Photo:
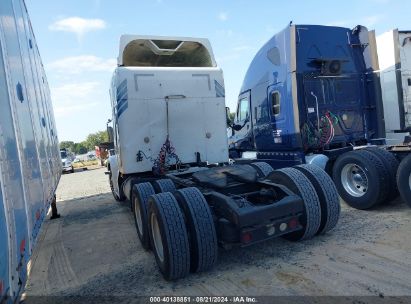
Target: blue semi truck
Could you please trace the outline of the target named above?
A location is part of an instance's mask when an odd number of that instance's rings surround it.
[[[58,146],[58,140],[48,85],[33,31],[24,1],[20,0],[2,0],[0,7],[0,168],[0,303],[11,303],[16,301],[27,279],[27,264],[36,242],[41,225],[51,204],[55,204],[55,192],[62,170],[62,166]]]
[[[239,96],[235,119],[232,125],[232,135],[229,140],[230,157],[240,162],[247,158],[252,158],[269,163],[274,168],[309,163],[317,164],[328,172],[332,177],[341,197],[351,206],[360,209],[368,209],[395,197],[398,193],[395,180],[399,161],[409,152],[409,146],[401,150],[384,146],[385,140],[384,113],[378,69],[378,59],[374,32],[362,26],[358,26],[353,29],[313,25],[290,25],[272,38],[260,49],[251,63],[245,77]]]

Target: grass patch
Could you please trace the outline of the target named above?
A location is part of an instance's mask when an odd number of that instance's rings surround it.
[[[85,161],[81,162],[73,163],[73,167],[76,168],[80,168],[90,166],[97,165],[99,164],[99,160],[88,160],[90,161]]]

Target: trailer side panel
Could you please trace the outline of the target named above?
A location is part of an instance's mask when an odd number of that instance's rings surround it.
[[[0,302],[4,299],[15,301],[23,288],[27,277],[27,265],[36,242],[37,236],[50,204],[54,200],[54,195],[61,172],[61,162],[58,151],[58,141],[48,86],[44,71],[29,19],[24,0],[5,0],[0,7],[0,86],[5,89],[0,92],[0,152],[0,255],[1,259],[0,268]]]

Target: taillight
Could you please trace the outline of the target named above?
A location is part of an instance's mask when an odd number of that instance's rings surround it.
[[[252,241],[252,234],[249,232],[245,232],[247,233],[242,234],[242,242],[244,243],[248,243]]]
[[[292,229],[296,228],[298,224],[298,223],[297,219],[294,218],[290,220],[288,224],[289,228]]]

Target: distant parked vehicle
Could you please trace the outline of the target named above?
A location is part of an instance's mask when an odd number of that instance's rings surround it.
[[[95,151],[96,157],[99,161],[101,166],[106,166],[106,164],[108,160],[109,154],[110,156],[109,150],[114,148],[114,143],[112,142],[104,142],[95,147]]]
[[[74,173],[74,167],[73,167],[71,158],[66,149],[61,149],[60,152],[61,157],[62,161],[62,171],[63,173],[66,172]]]

